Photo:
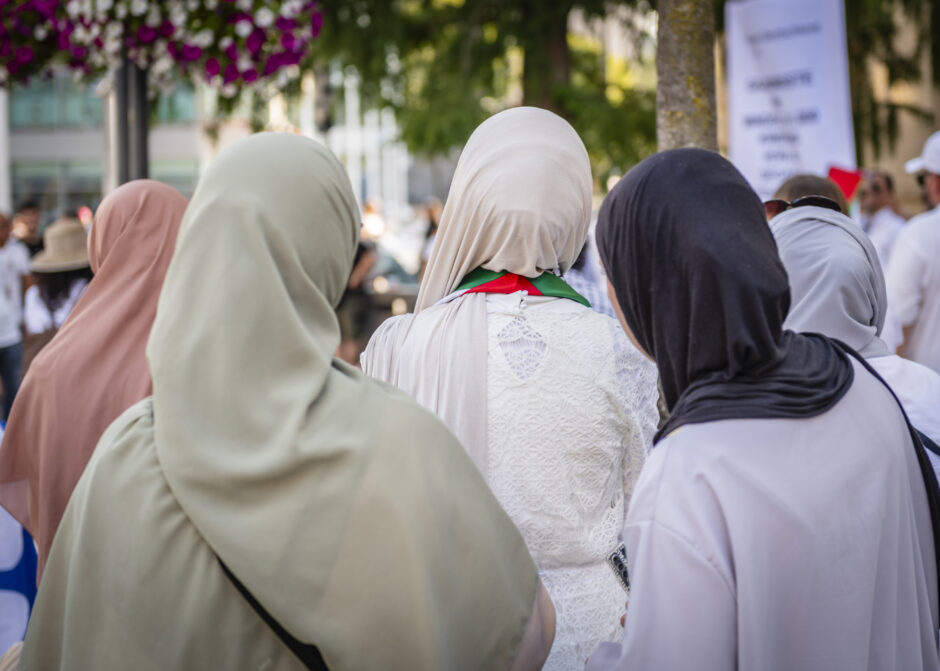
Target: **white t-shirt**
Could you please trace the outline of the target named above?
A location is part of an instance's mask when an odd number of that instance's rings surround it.
[[[889,207],[885,206],[869,217],[862,225],[863,229],[870,239],[876,249],[882,268],[886,268],[895,243],[906,222],[904,218],[897,214]]]
[[[912,425],[940,445],[940,374],[922,365],[895,355],[869,358],[867,361],[892,388],[902,405]]]
[[[83,278],[72,281],[67,299],[51,313],[48,307],[43,301],[38,286],[33,286],[26,290],[23,320],[27,333],[34,334],[42,333],[53,328],[57,329],[61,328],[88,285],[88,280]]]
[[[900,669],[915,671],[938,669],[937,633],[940,622],[932,529],[922,476],[901,412],[885,387],[856,362],[853,386],[833,409],[813,418],[727,420],[681,426],[653,448],[633,493],[624,531],[632,588],[622,644],[602,644],[592,656],[587,671],[606,669],[810,671]]]
[[[940,373],[940,262],[940,207],[911,219],[899,235],[894,247],[886,275],[889,303],[893,312],[904,327],[912,327],[910,335],[904,345],[904,356]]]
[[[24,244],[11,238],[0,249],[0,347],[8,347],[17,343],[21,342],[22,302],[22,277],[30,272],[29,266],[30,260],[28,249]]]

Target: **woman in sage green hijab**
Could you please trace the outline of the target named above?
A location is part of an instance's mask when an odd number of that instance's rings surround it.
[[[439,421],[402,394],[332,358],[341,337],[333,309],[345,287],[357,242],[358,209],[343,167],[325,147],[299,136],[263,133],[238,142],[220,154],[201,180],[183,219],[176,250],[165,280],[147,350],[154,394],[124,412],[106,431],[73,494],[53,545],[24,646],[21,669],[300,669],[305,667],[226,576],[223,563],[269,615],[300,643],[317,646],[329,670],[540,668],[551,644],[555,617],[522,539],[459,444]]]

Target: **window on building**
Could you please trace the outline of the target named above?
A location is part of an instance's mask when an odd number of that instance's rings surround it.
[[[9,100],[9,116],[11,128],[97,127],[102,123],[103,100],[95,94],[93,85],[86,85],[75,82],[68,74],[57,74],[50,79],[35,79],[25,86],[19,85],[11,88]]]
[[[102,166],[100,162],[88,161],[61,162],[53,161],[14,161],[11,166],[12,195],[14,206],[26,200],[35,200],[40,204],[41,221],[44,226],[61,215],[75,212],[82,206],[96,207],[101,200]]]

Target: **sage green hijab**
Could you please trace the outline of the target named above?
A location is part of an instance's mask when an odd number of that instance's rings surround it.
[[[227,581],[216,558],[221,559],[275,619],[300,641],[317,645],[330,669],[497,669],[510,667],[533,607],[538,577],[522,539],[456,440],[437,419],[400,393],[333,359],[340,333],[332,308],[342,296],[357,244],[358,210],[344,169],[327,148],[299,136],[263,133],[238,142],[220,154],[202,178],[184,217],[174,257],[166,277],[148,347],[154,396],[128,409],[105,433],[71,500],[51,552],[24,649],[25,668],[296,668],[300,665]]]

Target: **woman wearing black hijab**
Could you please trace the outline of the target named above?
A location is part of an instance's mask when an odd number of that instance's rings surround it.
[[[921,445],[912,441],[904,415],[888,389],[840,346],[822,336],[800,335],[781,329],[789,307],[788,281],[758,197],[732,165],[717,154],[694,148],[661,153],[640,163],[609,193],[598,218],[597,241],[624,327],[657,364],[670,414],[636,486],[624,530],[632,590],[622,644],[603,644],[592,657],[587,669],[760,669],[766,671],[854,669],[938,669],[937,573],[930,500],[935,503],[936,484]]]

